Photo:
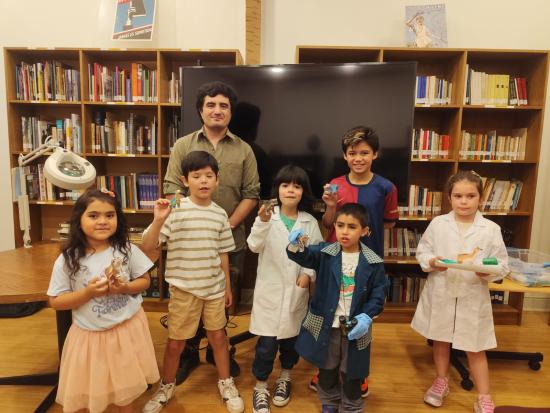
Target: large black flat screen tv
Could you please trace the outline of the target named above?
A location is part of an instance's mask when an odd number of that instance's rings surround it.
[[[230,84],[238,94],[239,102],[233,113],[230,130],[251,144],[258,160],[262,189],[262,197],[268,197],[273,177],[279,168],[288,163],[294,163],[304,168],[309,174],[314,194],[320,198],[323,184],[333,178],[347,172],[347,166],[342,157],[341,138],[345,131],[357,125],[367,125],[376,129],[380,138],[381,148],[378,159],[374,162],[373,171],[389,179],[397,186],[399,202],[406,205],[409,184],[410,148],[413,121],[416,63],[412,62],[390,63],[310,64],[295,65],[222,67],[190,67],[184,69],[183,78],[182,133],[186,134],[202,126],[195,107],[196,93],[199,86],[206,82],[217,80]]]

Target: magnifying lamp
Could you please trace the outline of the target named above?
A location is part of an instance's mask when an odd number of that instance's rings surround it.
[[[26,190],[26,179],[23,167],[47,152],[53,150],[53,152],[47,159],[44,165],[44,175],[52,184],[64,189],[74,190],[85,189],[92,185],[95,181],[96,173],[94,166],[87,160],[66,149],[59,146],[58,142],[53,140],[48,136],[42,145],[25,155],[20,154],[18,160],[21,188],[21,194],[18,198],[20,229],[25,232],[23,235],[24,247],[31,247],[30,230],[31,227],[30,218],[29,198]]]

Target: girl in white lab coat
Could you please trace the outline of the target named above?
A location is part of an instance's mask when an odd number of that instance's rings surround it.
[[[315,277],[313,270],[302,268],[287,257],[286,248],[290,231],[301,228],[309,238],[309,243],[316,244],[322,241],[322,236],[316,219],[306,211],[311,210],[312,194],[308,176],[302,168],[288,164],[280,170],[274,180],[271,197],[277,198],[277,204],[272,211],[265,204],[261,206],[247,241],[249,247],[254,253],[259,253],[257,274],[249,331],[260,336],[257,342],[252,371],[257,380],[253,395],[253,412],[258,413],[268,413],[270,401],[267,380],[272,371],[277,352],[280,352],[281,373],[276,382],[273,394],[273,405],[285,406],[290,401],[290,371],[297,362],[299,357],[294,347],[301,323],[307,311],[310,281]]]
[[[499,226],[481,215],[478,209],[483,190],[482,182],[479,176],[471,171],[460,171],[449,179],[447,190],[452,209],[450,213],[434,218],[427,228],[417,247],[416,257],[423,270],[429,273],[412,322],[412,328],[428,339],[433,340],[433,355],[436,372],[436,377],[424,397],[424,402],[439,408],[449,392],[448,375],[450,360],[450,347],[465,351],[478,394],[474,407],[475,413],[493,413],[494,404],[489,393],[489,373],[485,350],[496,347],[496,342],[488,283],[501,279],[508,273],[508,257]],[[469,257],[473,263],[481,263],[482,258],[496,257],[500,275],[492,275],[443,267],[436,260],[443,259],[457,260]]]

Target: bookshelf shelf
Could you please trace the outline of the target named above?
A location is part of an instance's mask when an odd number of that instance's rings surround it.
[[[88,158],[94,157],[121,158],[153,158],[157,160],[158,156],[154,154],[124,154],[104,153],[85,153],[87,154],[83,154]]]
[[[151,209],[132,209],[124,208],[123,211],[126,214],[153,214],[153,210]]]
[[[536,161],[524,160],[480,160],[460,159],[459,158],[458,163],[467,163],[476,164],[474,163],[489,164],[497,165],[502,164],[515,164],[534,165],[538,163]]]
[[[40,201],[34,200],[28,202],[32,205],[40,205],[59,206],[70,206],[74,205],[74,201]]]
[[[386,62],[401,61],[416,61],[418,76],[434,76],[452,83],[452,92],[449,104],[424,104],[417,102],[414,109],[414,129],[432,131],[440,135],[449,135],[449,159],[410,159],[410,183],[434,191],[443,191],[448,177],[461,169],[472,169],[484,177],[507,181],[520,180],[523,185],[516,210],[510,211],[495,210],[483,211],[483,215],[495,221],[503,228],[506,240],[511,245],[523,248],[529,247],[532,224],[532,211],[534,206],[546,95],[549,60],[549,52],[541,50],[449,49],[385,48],[333,46],[296,46],[296,63]],[[499,135],[510,135],[511,131],[522,128],[526,129],[526,142],[524,160],[483,160],[461,159],[462,131],[485,134],[494,130]],[[465,104],[469,69],[492,75],[507,75],[510,79],[525,78],[527,101],[520,105],[508,105],[503,100],[495,104]],[[509,305],[498,304],[493,306],[496,322],[502,324],[520,324],[523,298],[522,293],[510,293]],[[409,322],[414,312],[415,304],[389,303],[380,318],[384,321]],[[395,274],[413,269],[420,270],[414,258],[389,256],[384,259],[390,273]],[[422,231],[433,217],[429,215],[401,215],[396,226]],[[443,194],[442,213],[450,211],[450,205]]]
[[[539,110],[543,109],[543,106],[539,105],[512,106],[506,106],[484,105],[464,105],[463,107],[466,112],[470,110],[474,111],[478,110],[491,111],[518,111],[535,110]]]
[[[10,163],[12,167],[17,166],[17,155],[31,151],[23,147],[22,117],[46,120],[52,127],[59,120],[64,120],[74,115],[79,121],[83,148],[79,152],[95,166],[98,176],[151,176],[151,187],[162,188],[161,181],[164,174],[169,156],[167,117],[164,113],[179,112],[180,103],[169,103],[169,83],[171,71],[181,66],[206,66],[243,64],[238,50],[178,50],[156,49],[111,49],[69,48],[4,48],[8,133]],[[97,111],[110,112],[114,121],[127,121],[132,114],[145,120],[144,126],[156,125],[156,141],[147,153],[120,154],[94,150],[91,129]],[[68,100],[18,99],[16,79],[16,67],[23,62],[29,65],[42,65],[46,62],[57,62],[60,69],[72,69],[79,80],[78,99]],[[143,79],[143,85],[149,85],[151,91],[157,91],[149,96],[152,101],[101,101],[91,96],[89,87],[92,75],[102,75],[91,70],[95,62],[104,67],[106,71],[126,70],[129,77],[133,65],[141,64],[143,68],[156,72],[156,79],[151,75],[147,84]],[[34,199],[30,201],[31,237],[33,241],[57,239],[59,224],[69,219],[74,201],[57,199],[43,200]],[[150,223],[153,209],[133,208],[123,208],[129,227],[142,228]],[[166,293],[162,281],[164,263],[161,259],[157,269],[161,298],[146,298],[145,308],[150,310],[167,311]],[[17,202],[13,201],[15,244],[22,247],[22,238],[19,226]],[[36,163],[44,162],[45,156],[38,158]]]
[[[483,216],[508,216],[512,217],[517,216],[522,216],[526,217],[531,216],[531,213],[527,211],[482,211]]]
[[[111,101],[107,102],[93,101],[86,101],[85,100],[84,105],[89,106],[121,106],[140,107],[153,108],[157,108],[158,105],[156,103],[140,102],[123,102]]]
[[[12,99],[7,103],[17,105],[44,105],[51,106],[49,105],[62,106],[72,106],[77,107],[81,105],[82,101],[49,101],[27,100],[22,100]]]
[[[384,259],[384,263],[387,264],[397,264],[414,265],[418,264],[417,260],[413,257],[407,256],[385,256]]]
[[[459,105],[451,104],[447,105],[439,104],[415,104],[415,109],[418,110],[428,110],[426,111],[433,110],[446,110],[459,109],[460,107]]]
[[[439,158],[429,159],[420,159],[414,158],[416,159],[411,159],[411,162],[414,163],[418,162],[419,163],[454,163],[457,161],[454,159]]]
[[[399,221],[429,221],[433,219],[435,217],[432,215],[402,215],[400,216],[399,217]]]

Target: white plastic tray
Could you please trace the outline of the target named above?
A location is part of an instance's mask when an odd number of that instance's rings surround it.
[[[461,270],[492,274],[499,275],[501,272],[501,267],[497,265],[487,265],[468,263],[448,263],[438,260],[436,262],[437,266],[453,268]]]

